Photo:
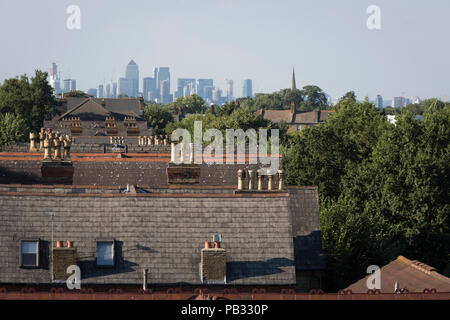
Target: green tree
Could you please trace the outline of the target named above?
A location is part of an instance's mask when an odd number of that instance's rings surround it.
[[[196,94],[191,95],[177,98],[173,103],[167,105],[167,108],[174,114],[179,112],[181,108],[184,108],[184,112],[188,114],[203,114],[207,111],[206,105],[204,101],[201,97]]]
[[[171,113],[166,109],[156,104],[152,104],[145,107],[143,112],[144,118],[148,123],[152,127],[155,134],[165,134],[165,128],[167,124],[173,122],[173,117]]]
[[[10,113],[0,114],[0,148],[7,144],[11,142],[18,142],[23,141],[21,142],[27,141],[28,128],[24,119],[17,115]]]
[[[356,95],[354,91],[350,91],[348,92],[344,95],[344,96],[340,98],[340,101],[349,101],[356,102]]]
[[[53,95],[53,90],[48,83],[47,79],[48,73],[36,70],[35,76],[30,79],[25,75],[15,78],[5,80],[2,86],[0,86],[0,113],[12,113],[19,116],[24,119],[29,129],[33,131],[38,131],[43,125],[43,120],[49,120],[57,114],[57,102]]]
[[[325,94],[320,87],[313,85],[307,85],[309,86],[304,86],[302,92],[303,90],[304,101],[301,105],[300,110],[306,111],[310,111],[318,108],[319,109],[327,109],[328,107],[327,102],[327,98]]]
[[[412,112],[403,111],[395,125],[389,124],[377,110],[368,101],[361,103],[347,99],[337,106],[335,115],[323,125],[303,130],[290,139],[284,159],[288,183],[303,185],[319,185],[320,211],[323,247],[326,259],[326,268],[324,281],[326,290],[335,291],[345,287],[366,275],[366,267],[372,264],[383,265],[402,255],[430,264],[443,272],[449,272],[450,235],[449,231],[450,205],[448,201],[450,186],[450,106],[430,107],[426,110],[422,121],[416,121]]]

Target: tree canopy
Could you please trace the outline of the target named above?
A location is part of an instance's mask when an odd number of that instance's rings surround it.
[[[0,114],[10,113],[20,117],[25,121],[27,128],[33,131],[38,131],[43,125],[43,120],[49,120],[57,114],[57,102],[53,95],[53,90],[47,80],[48,73],[36,70],[35,76],[30,79],[25,75],[7,80],[0,87]]]
[[[393,260],[399,255],[404,255],[431,265],[445,273],[450,271],[449,259],[450,245],[449,219],[450,205],[448,201],[450,186],[450,106],[431,108],[425,111],[423,121],[416,121],[412,112],[401,113],[396,125],[388,123],[372,104],[345,99],[336,109],[336,114],[320,126],[308,128],[296,133],[285,150],[284,163],[288,183],[299,185],[318,185],[320,194],[322,239],[326,260],[325,285],[327,290],[336,291],[365,276],[367,267],[373,264],[381,266]]]
[[[144,108],[143,115],[144,118],[153,129],[154,134],[165,134],[165,128],[169,122],[170,123],[174,121],[172,114],[165,108],[159,105],[155,104],[150,104]]]

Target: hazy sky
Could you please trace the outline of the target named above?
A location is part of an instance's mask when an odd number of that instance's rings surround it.
[[[36,69],[48,70],[51,62],[56,62],[64,77],[76,78],[78,89],[85,90],[124,75],[126,64],[133,58],[140,67],[140,77],[151,76],[154,66],[167,66],[171,68],[173,89],[177,77],[213,78],[218,86],[225,88],[225,79],[234,79],[235,96],[241,96],[243,79],[253,79],[254,92],[271,92],[290,86],[291,70],[295,66],[297,87],[309,84],[316,84],[333,97],[342,96],[346,91],[355,90],[360,99],[367,95],[372,98],[380,92],[386,100],[405,92],[407,96],[417,95],[423,98],[433,96],[450,98],[449,76],[450,72],[450,0],[194,0],[89,0],[0,0],[0,81],[25,73],[29,75]],[[66,26],[67,15],[66,10],[69,5],[78,5],[81,10],[81,30],[69,30]],[[369,30],[365,24],[369,16],[366,12],[368,5],[378,5],[381,10],[381,30]]]

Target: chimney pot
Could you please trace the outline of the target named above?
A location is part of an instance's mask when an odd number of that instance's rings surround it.
[[[238,171],[238,190],[243,190],[243,171],[244,170],[240,169]]]
[[[190,164],[194,163],[194,143],[189,143],[190,155],[189,162]]]
[[[269,174],[268,177],[268,190],[271,191],[272,189],[272,183],[273,175]]]
[[[171,161],[172,163],[175,162],[175,156],[176,158],[175,151],[175,143],[171,143]]]
[[[205,249],[209,249],[210,248],[210,244],[207,240],[205,243]]]
[[[257,171],[258,185],[257,187],[259,192],[260,191],[263,189],[262,186],[262,171],[263,170],[259,169]]]
[[[285,189],[284,182],[284,170],[278,170],[279,180],[279,188],[278,186],[279,191],[283,190]]]
[[[74,245],[73,241],[69,241],[68,239],[67,243],[67,247],[69,248],[73,248],[74,246]]]
[[[60,241],[58,240],[56,244],[57,249],[58,248],[60,248],[64,247],[63,242],[64,241]]]
[[[253,181],[254,171],[252,170],[248,170],[249,178],[249,183],[248,188],[249,190],[253,190]]]

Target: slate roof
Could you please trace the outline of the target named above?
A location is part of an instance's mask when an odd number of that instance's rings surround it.
[[[107,109],[106,102],[104,107],[100,99],[89,98],[84,100],[76,106],[72,108],[60,116],[56,117],[58,121],[74,116],[79,117],[81,121],[105,121],[106,116],[114,116],[118,120],[123,121],[126,116],[131,116],[137,118],[137,120],[143,121],[144,120],[138,116],[139,112],[136,112],[136,110],[111,110],[110,105]],[[110,99],[113,100],[121,100],[119,99]]]
[[[291,110],[264,110],[264,119],[268,119],[275,123],[277,123],[281,121],[284,121],[288,123],[291,123],[292,119],[292,115]],[[262,113],[262,109],[255,111],[255,115],[261,115]]]
[[[166,169],[167,165],[170,160],[170,153],[165,153],[150,155],[143,154],[142,157],[124,154],[124,158],[117,158],[117,154],[101,154],[97,156],[86,154],[76,154],[73,149],[72,158],[74,169],[73,183],[77,185],[123,186],[127,184],[142,185],[153,187],[159,187],[167,184]],[[10,156],[2,156],[0,152],[0,184],[39,184],[43,182],[41,178],[41,169],[42,154],[37,154],[35,158],[19,157],[14,153]],[[213,165],[201,164],[200,185],[207,186],[237,186],[237,169],[258,169],[262,166],[255,164],[217,164]]]
[[[290,124],[317,124],[325,121],[328,119],[329,115],[334,113],[334,110],[324,110],[302,111],[297,111],[293,114],[290,109],[286,110],[264,110],[260,109],[255,112],[255,115],[259,115],[264,114],[264,119],[268,119],[275,123],[282,121],[284,121]]]
[[[77,249],[83,284],[142,284],[142,268],[149,268],[149,284],[177,284],[200,285],[199,271],[200,253],[205,241],[211,240],[213,234],[222,234],[222,247],[227,250],[227,284],[262,285],[283,285],[296,284],[295,274],[292,225],[291,221],[293,212],[289,193],[233,195],[229,189],[216,189],[214,195],[197,189],[197,193],[169,193],[165,192],[141,194],[95,193],[72,193],[80,188],[74,186],[62,193],[55,193],[56,188],[42,187],[42,193],[39,186],[33,186],[28,190],[19,187],[3,186],[0,192],[1,219],[0,256],[0,283],[50,283],[50,273],[47,258],[52,237],[51,217],[53,213],[53,240],[72,240]],[[18,266],[19,257],[18,242],[24,238],[41,238],[43,267],[38,269],[23,269]],[[95,267],[96,239],[114,239],[116,244],[116,256],[118,263],[114,269],[99,269]],[[10,188],[7,193],[4,188]]]
[[[139,116],[143,115],[141,107],[143,107],[139,98],[103,98],[105,99],[97,98],[70,97],[65,97],[59,101],[63,101],[66,106],[68,111],[76,107],[88,99],[92,99],[99,104],[101,104],[103,99],[105,103],[105,107],[108,111],[120,113],[129,113],[131,112]]]
[[[450,279],[438,273],[436,269],[421,262],[416,260],[410,260],[400,255],[397,259],[384,266],[380,269],[381,273],[381,293],[394,293],[395,285],[396,281],[398,284],[400,289],[406,289],[410,292],[424,292],[425,289],[436,289],[437,292],[450,292]],[[346,290],[349,289],[354,293],[367,293],[367,282],[369,275],[346,288]]]

